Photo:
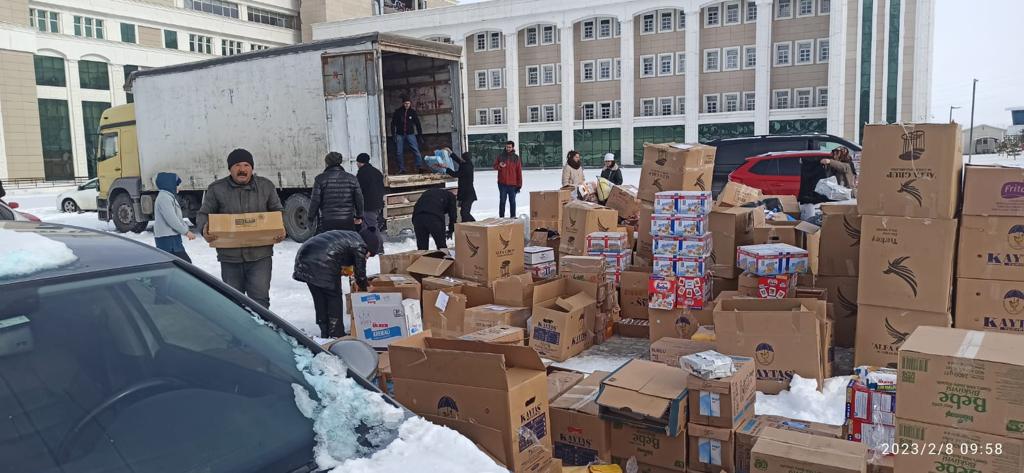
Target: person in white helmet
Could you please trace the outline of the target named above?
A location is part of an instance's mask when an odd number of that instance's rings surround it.
[[[603,178],[616,185],[621,185],[623,182],[622,172],[615,160],[615,157],[613,153],[607,153],[604,157],[604,167],[599,177]]]

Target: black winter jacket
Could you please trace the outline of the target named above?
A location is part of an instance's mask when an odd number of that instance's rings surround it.
[[[318,215],[322,220],[351,222],[355,218],[361,218],[364,211],[364,199],[357,178],[338,165],[329,167],[315,178],[309,210],[309,217],[311,222],[315,222]]]
[[[404,107],[400,107],[393,112],[391,127],[392,135],[409,135],[414,133],[417,135],[422,135],[422,129],[418,114],[415,109],[411,108],[407,110]]]
[[[366,273],[367,246],[360,234],[352,231],[335,230],[322,233],[307,240],[297,251],[294,266],[293,279],[322,288],[332,290],[339,290],[341,269],[345,266],[354,266],[355,280],[360,289],[366,291],[368,283]]]
[[[606,179],[614,184],[619,185],[623,184],[623,178],[621,170],[617,164],[611,168],[606,167],[601,171],[600,177]]]
[[[473,202],[478,199],[474,185],[474,164],[470,161],[460,163],[460,167],[458,171],[453,171],[449,169],[446,171],[448,175],[458,178],[458,187],[457,202]]]
[[[445,189],[441,188],[434,188],[426,191],[418,198],[414,207],[413,218],[415,220],[426,218],[439,219],[442,223],[446,214],[448,217],[448,230],[453,232],[457,217],[456,197],[452,193]]]
[[[384,207],[384,199],[385,191],[383,174],[380,171],[369,164],[364,164],[357,172],[356,176],[363,195],[364,205],[364,211],[373,213],[380,210]]]

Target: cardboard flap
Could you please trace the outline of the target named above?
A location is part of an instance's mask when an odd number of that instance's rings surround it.
[[[389,345],[389,354],[394,377],[457,385],[468,385],[505,390],[510,388],[509,370],[516,369],[535,370],[542,376],[544,367],[538,355],[533,349],[523,346],[497,345],[484,342],[430,338],[418,334]]]
[[[556,305],[567,312],[570,312],[582,309],[588,306],[597,303],[595,299],[589,295],[581,292],[567,298],[560,298],[556,299]]]
[[[410,265],[406,270],[411,274],[418,274],[430,276],[441,276],[454,264],[454,260],[447,258],[442,252],[437,252],[422,256]]]
[[[541,303],[558,297],[564,295],[567,285],[568,280],[564,278],[558,278],[548,282],[535,285],[533,291],[533,304],[538,305]]]
[[[833,453],[837,456],[846,455],[865,460],[869,449],[865,444],[809,434],[797,431],[780,429],[772,427],[767,427],[760,432],[759,438],[796,446],[806,447],[814,451]]]
[[[687,434],[691,437],[716,439],[724,442],[731,441],[734,433],[732,429],[719,428],[692,423],[687,423]]]
[[[484,342],[449,339],[431,338],[427,340],[427,345],[431,348],[442,350],[468,352],[480,354],[495,354],[503,357],[505,367],[510,368],[514,367],[534,370],[545,371],[546,368],[536,351],[532,348],[524,346],[507,346],[491,344]]]
[[[601,390],[597,400],[599,405],[625,412],[630,412],[653,418],[662,418],[670,407],[670,399],[642,394],[632,390],[605,384]]]
[[[679,369],[662,364],[644,360],[632,360],[604,380],[603,384],[630,390],[649,396],[653,396],[671,400],[676,398],[686,391],[687,380],[688,374]]]

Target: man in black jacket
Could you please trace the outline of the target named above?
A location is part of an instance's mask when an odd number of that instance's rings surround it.
[[[448,175],[458,178],[458,188],[457,199],[460,209],[460,222],[471,222],[476,221],[471,214],[472,203],[477,200],[474,184],[474,166],[472,162],[472,157],[469,152],[465,152],[460,156],[453,154],[453,158],[459,162],[459,171],[454,171],[450,169],[446,171]]]
[[[354,278],[360,291],[366,291],[368,286],[366,271],[366,259],[374,255],[358,232],[336,230],[319,234],[309,239],[301,246],[296,254],[293,276],[295,280],[306,283],[313,299],[317,325],[321,328],[321,338],[336,338],[345,336],[343,320],[343,299],[340,281],[340,277],[343,267],[350,266],[354,268]]]
[[[362,223],[362,217],[364,210],[364,200],[357,178],[342,168],[343,156],[337,152],[330,152],[325,156],[326,170],[315,178],[309,210],[309,217],[311,224],[316,224],[319,216],[319,224],[317,228],[317,233],[333,230],[341,230],[358,231]]]
[[[383,254],[383,240],[379,234],[380,228],[379,224],[384,206],[385,187],[383,174],[370,164],[370,156],[366,153],[360,153],[356,159],[358,170],[356,176],[363,194],[364,204],[364,211],[362,215],[363,223],[363,229],[368,231],[375,237],[367,242],[377,254]]]
[[[445,188],[434,188],[426,191],[417,200],[414,208],[412,220],[416,237],[418,250],[429,250],[429,240],[433,238],[436,248],[447,248],[447,238],[453,234],[456,221],[456,197]],[[445,216],[448,217],[447,233],[445,229]]]
[[[404,145],[408,144],[414,155],[417,170],[422,170],[424,165],[419,146],[419,138],[422,134],[422,127],[416,110],[412,108],[412,104],[409,98],[402,96],[402,106],[395,110],[392,117],[391,128],[396,144],[396,157],[399,173],[405,173]]]

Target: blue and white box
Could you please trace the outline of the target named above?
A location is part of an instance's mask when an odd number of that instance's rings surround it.
[[[714,201],[711,192],[701,191],[663,191],[655,193],[654,210],[654,214],[671,215],[677,215],[698,216],[709,215],[712,209]]]
[[[708,233],[698,237],[664,237],[660,236],[653,239],[652,253],[656,256],[706,257],[710,255],[712,251],[712,234]]]
[[[697,237],[707,235],[709,221],[707,216],[658,215],[652,215],[651,228],[651,235],[655,237],[667,236],[690,237]]]
[[[352,310],[355,320],[354,330],[358,339],[365,341],[375,348],[385,348],[390,344],[423,331],[423,323],[419,300],[413,299],[402,299],[402,293],[352,293]]]

